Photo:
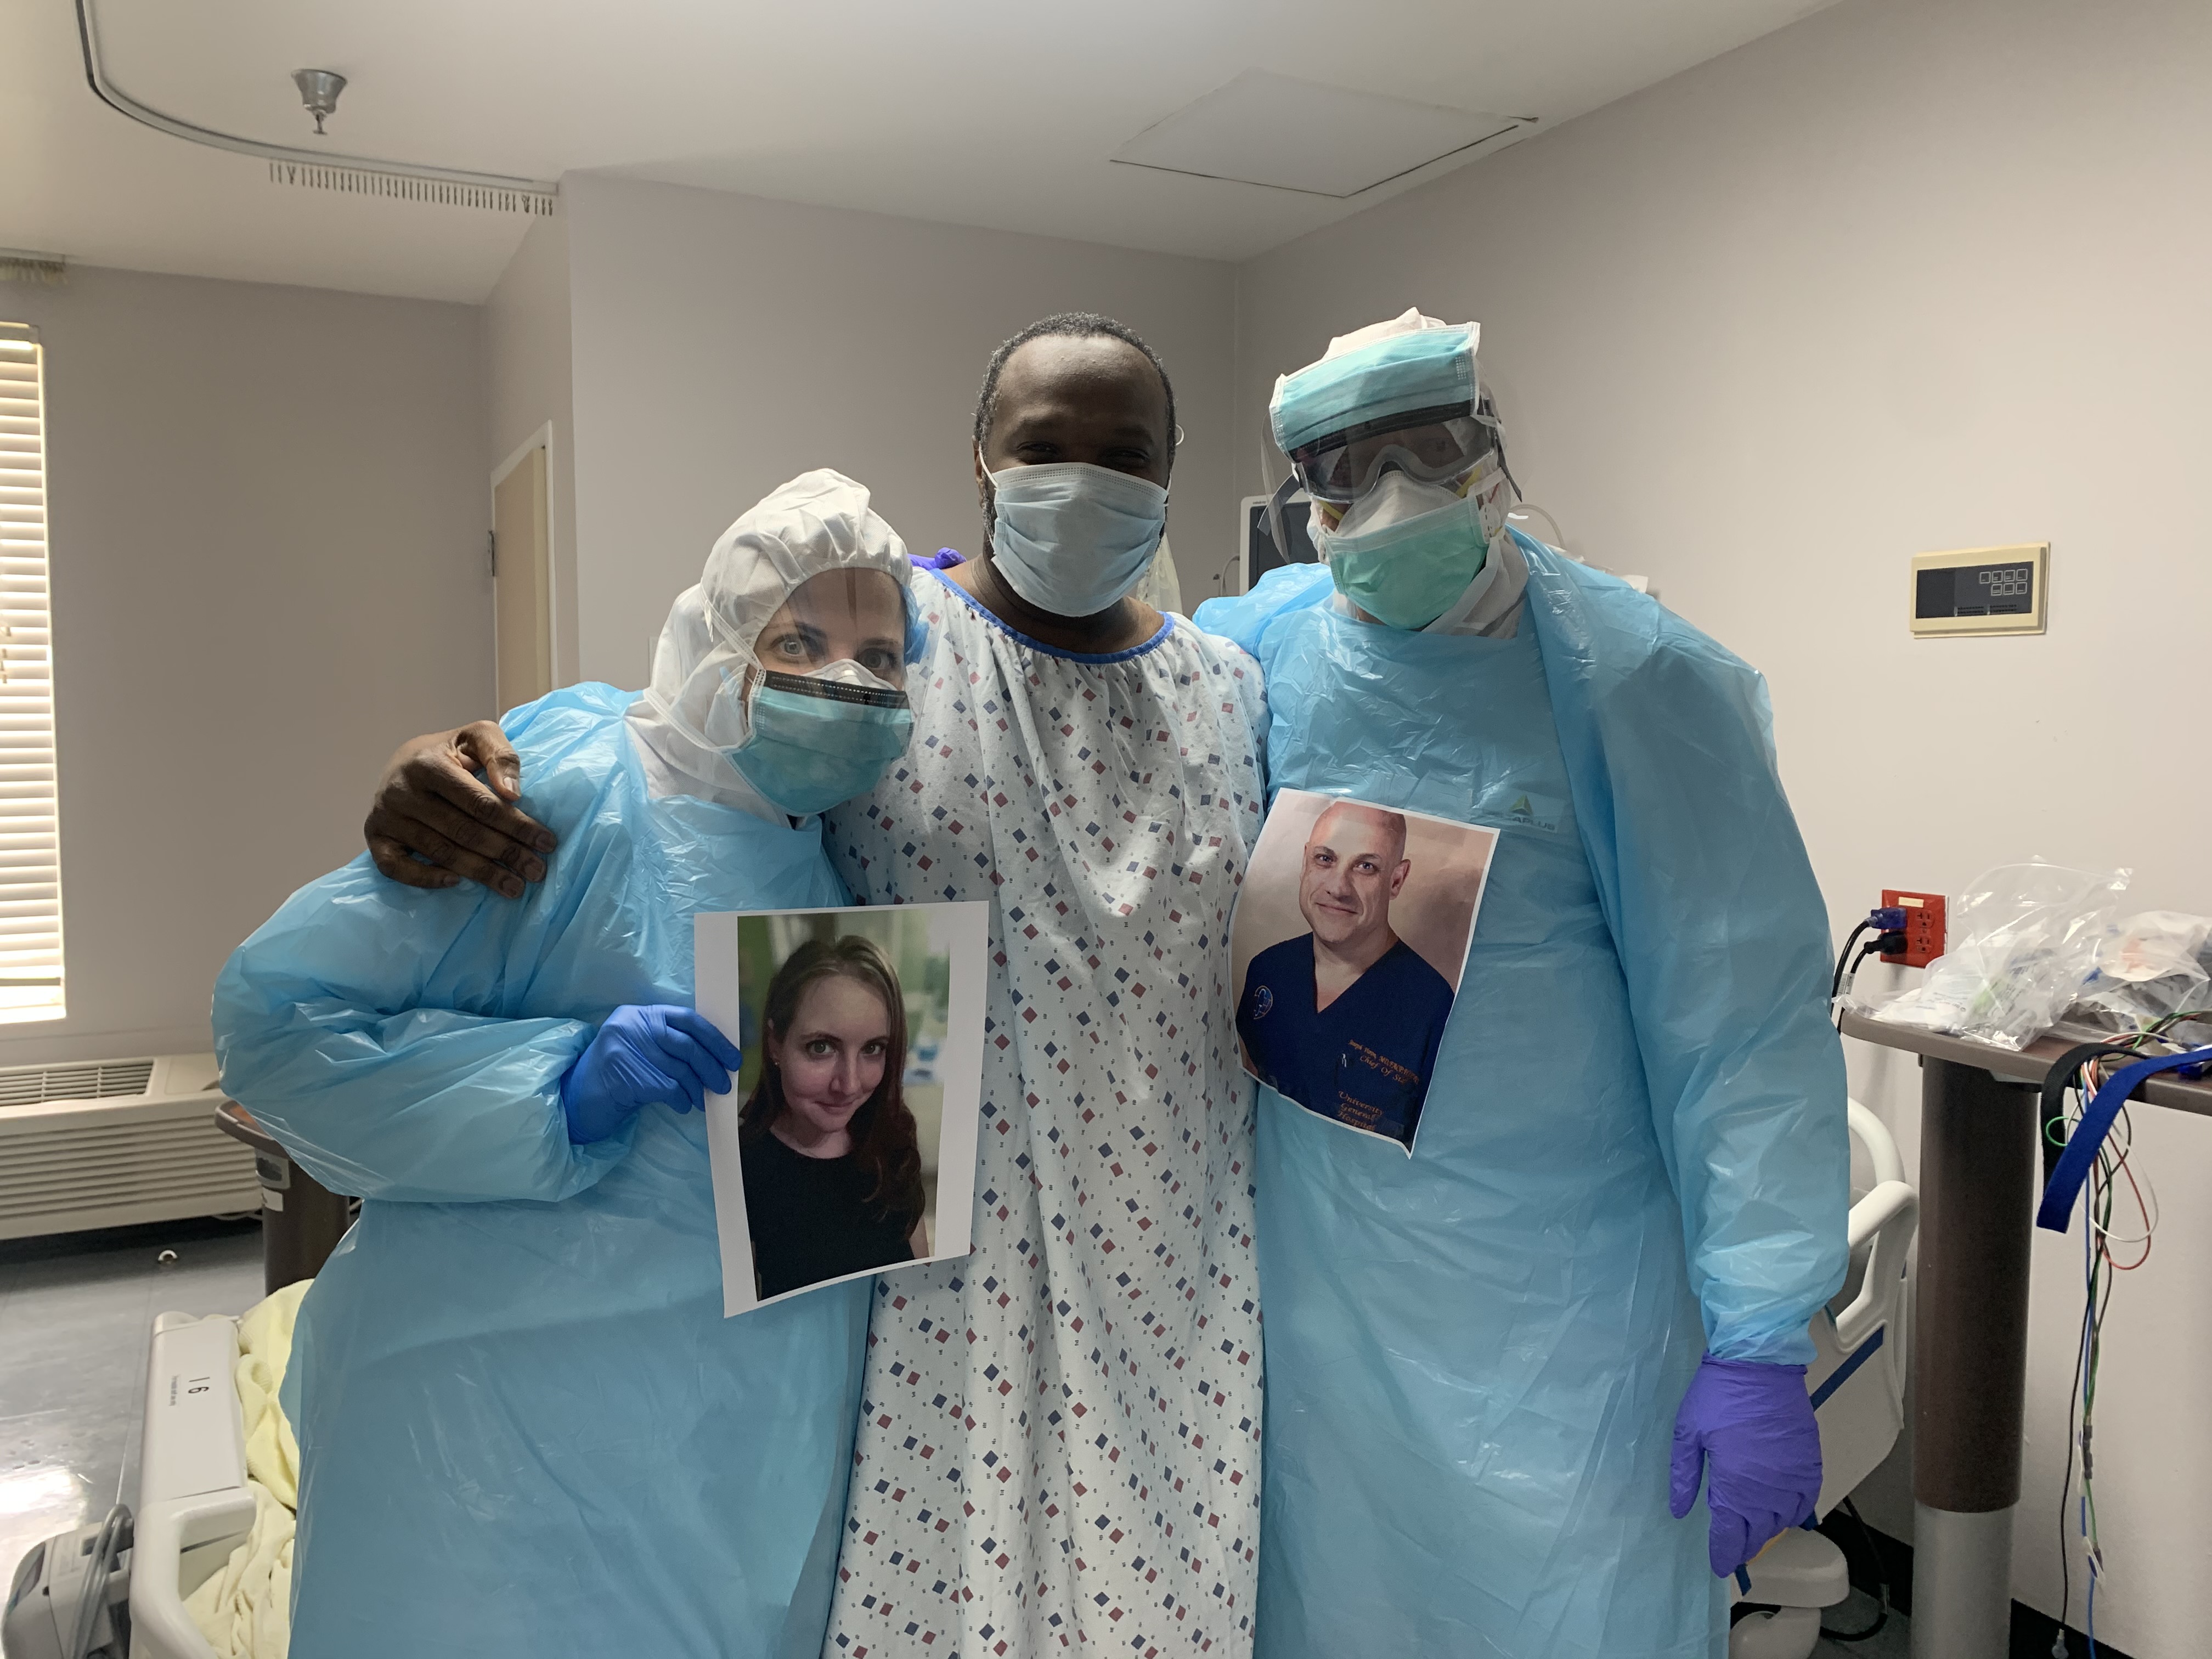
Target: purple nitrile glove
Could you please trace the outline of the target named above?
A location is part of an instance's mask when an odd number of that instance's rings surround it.
[[[945,548],[931,556],[908,555],[910,563],[915,569],[942,570],[964,562],[964,556],[956,550]]]
[[[678,1006],[626,1005],[615,1009],[562,1080],[559,1091],[571,1143],[583,1145],[603,1139],[617,1132],[645,1105],[658,1101],[681,1113],[702,1108],[706,1092],[726,1093],[741,1062],[741,1054],[713,1024],[692,1010]]]
[[[1818,1423],[1806,1389],[1804,1365],[1720,1360],[1708,1354],[1685,1394],[1674,1426],[1670,1508],[1679,1520],[1693,1506],[1703,1473],[1711,1519],[1710,1561],[1716,1577],[1726,1577],[1747,1562],[1773,1538],[1811,1518],[1822,1483],[1822,1461]]]

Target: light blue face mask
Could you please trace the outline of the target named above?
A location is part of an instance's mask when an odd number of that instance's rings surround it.
[[[767,670],[750,702],[751,733],[744,744],[727,752],[729,759],[750,784],[776,808],[796,817],[817,813],[873,788],[886,768],[908,748],[914,721],[906,695],[854,665],[842,663],[830,672],[849,671],[844,678],[801,677]]]
[[[1018,595],[1041,611],[1062,617],[1085,617],[1108,610],[1134,589],[1154,559],[1164,532],[1169,495],[1165,489],[1141,477],[1085,463],[1050,463],[989,472],[994,491],[993,562]]]

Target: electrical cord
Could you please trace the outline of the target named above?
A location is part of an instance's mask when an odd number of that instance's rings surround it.
[[[1902,949],[1905,941],[1902,933],[1882,933],[1862,945],[1844,976],[1842,988],[1848,989],[1854,982],[1857,970],[1870,956],[1893,953]]]
[[[72,1638],[64,1659],[89,1659],[99,1613],[106,1601],[109,1579],[116,1559],[132,1545],[132,1517],[128,1507],[119,1504],[111,1508],[93,1542],[86,1578],[80,1591]]]
[[[1871,929],[1874,924],[1870,918],[1860,921],[1847,937],[1838,956],[1832,981],[1832,1002],[1840,993],[1846,969],[1846,963],[1853,947],[1863,935]]]
[[[1874,925],[1874,918],[1866,918],[1843,941],[1843,949],[1836,952],[1836,975],[1827,982],[1827,994],[1832,1000],[1843,994],[1843,964],[1851,954],[1851,949]]]
[[[2157,1228],[2159,1206],[2147,1173],[2139,1177],[2130,1163],[2134,1150],[2131,1118],[2124,1101],[2106,1121],[2118,1137],[2105,1132],[2087,1163],[2083,1206],[2084,1302],[2069,1400],[2066,1461],[2057,1514],[2062,1575],[2061,1618],[2051,1649],[2052,1659],[2070,1659],[2064,1614],[2070,1607],[2070,1563],[2067,1532],[2069,1501],[2087,1572],[2084,1620],[2089,1659],[2096,1659],[2094,1601],[2103,1568],[2094,1492],[2094,1417],[2103,1329],[2118,1273],[2135,1271],[2148,1262]],[[2140,1073],[2152,1068],[2143,1059],[2147,1049],[2212,1053],[2188,1048],[2179,1030],[2203,1016],[2202,1011],[2179,1011],[2108,1042],[2084,1044],[2069,1051],[2053,1066],[2041,1089],[2042,1133],[2046,1145],[2065,1149],[2084,1128],[2096,1095],[2112,1086],[2124,1059]],[[2143,1224],[2140,1234],[2118,1234],[2112,1227],[2116,1195],[2124,1179]],[[2117,1261],[2112,1244],[2142,1247],[2133,1261]],[[2078,1103],[2071,1111],[2059,1109],[2069,1090]],[[2081,1474],[2079,1499],[2073,1498],[2077,1452]],[[2172,1066],[2178,1056],[2169,1052],[2164,1064]],[[2108,1069],[2100,1085],[2100,1065]]]
[[[1897,907],[1876,908],[1850,932],[1838,954],[1832,980],[1831,1000],[1832,1023],[1840,1030],[1842,1013],[1841,1000],[1860,967],[1870,954],[1901,954],[1906,948],[1904,910]],[[1854,946],[1869,931],[1878,935],[1859,948],[1855,958],[1851,954]]]
[[[1838,955],[1832,976],[1830,1003],[1832,1024],[1840,1030],[1841,1010],[1838,1005],[1846,973],[1847,963],[1855,945],[1875,925],[1870,918],[1860,921],[1847,938]],[[1856,964],[1851,964],[1853,972]]]

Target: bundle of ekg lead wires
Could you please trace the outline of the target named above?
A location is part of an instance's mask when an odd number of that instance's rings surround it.
[[[2095,1598],[2103,1571],[2094,1491],[2094,1427],[2103,1327],[2118,1275],[2142,1268],[2150,1258],[2158,1222],[2157,1198],[2148,1174],[2132,1166],[2132,1120],[2124,1104],[2089,1169],[2084,1193],[2084,1301],[2069,1407],[2068,1460],[2058,1516],[2063,1612],[2070,1606],[2069,1520],[2088,1575],[2084,1620],[2090,1659],[2096,1656]],[[2190,1047],[2178,1035],[2179,1028],[2212,1018],[2212,1012],[2187,1010],[2155,1020],[2141,1030],[2072,1051],[2045,1085],[2045,1098],[2072,1097],[2063,1115],[2046,1114],[2044,1135],[2062,1148],[2086,1115],[2097,1090],[2126,1062]],[[2063,1617],[2052,1650],[2054,1659],[2068,1659]],[[2078,1496],[2074,1481],[2077,1453],[2080,1472]]]

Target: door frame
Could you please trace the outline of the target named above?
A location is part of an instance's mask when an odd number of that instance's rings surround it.
[[[552,685],[556,688],[570,683],[572,677],[563,678],[562,658],[562,592],[559,582],[557,491],[553,485],[556,455],[555,424],[550,418],[532,433],[491,471],[487,492],[488,525],[496,524],[496,492],[501,483],[537,448],[544,448],[546,454],[545,518],[546,521],[544,568],[541,574],[547,595],[548,656]],[[494,681],[497,685],[497,613],[495,586],[493,625]]]

